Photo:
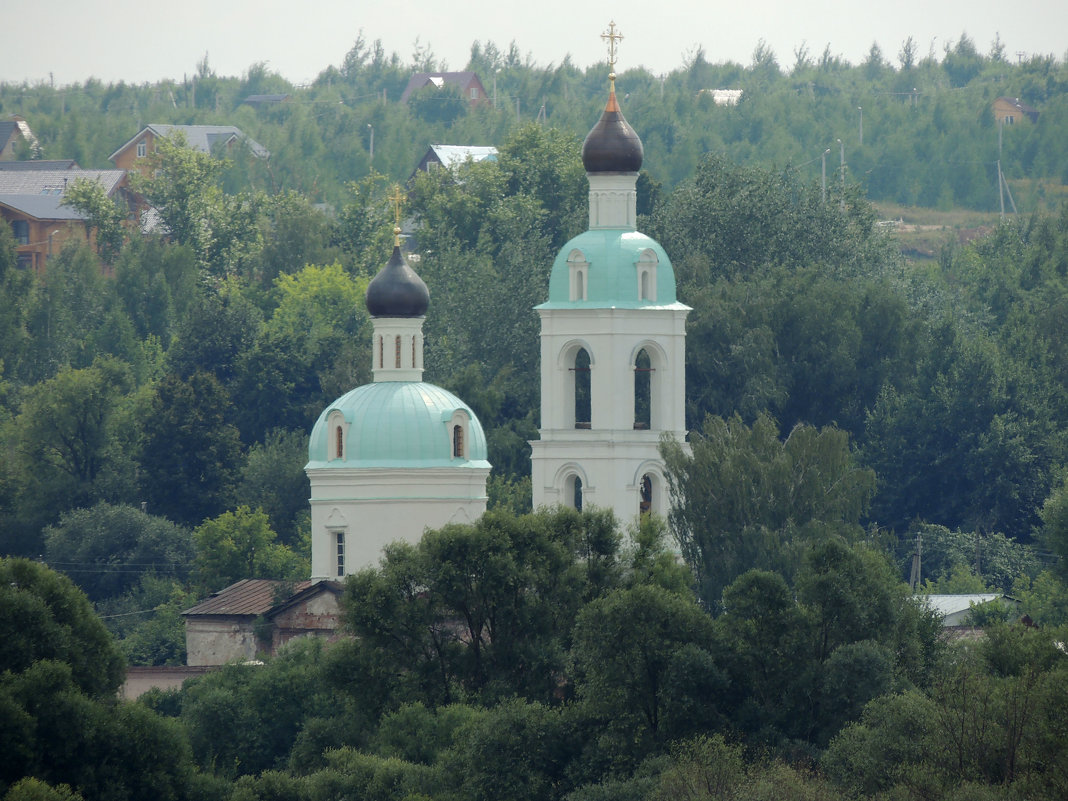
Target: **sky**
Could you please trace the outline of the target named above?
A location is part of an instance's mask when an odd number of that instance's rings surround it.
[[[731,4],[692,0],[620,0],[610,3],[551,0],[513,4],[483,0],[393,0],[389,3],[364,0],[175,0],[166,3],[137,0],[52,0],[46,3],[22,3],[17,14],[5,14],[0,29],[0,83],[51,82],[58,87],[95,78],[105,82],[146,83],[192,75],[206,53],[210,67],[220,76],[240,76],[260,61],[295,85],[311,82],[326,67],[340,65],[360,33],[369,43],[379,38],[388,52],[395,52],[408,64],[417,38],[453,71],[465,67],[472,41],[491,42],[504,52],[512,42],[539,67],[559,63],[567,55],[582,69],[607,58],[600,35],[613,20],[624,37],[619,46],[617,70],[642,66],[659,75],[679,68],[700,46],[709,62],[736,61],[746,66],[761,39],[772,49],[784,70],[794,65],[796,49],[804,46],[815,59],[830,45],[831,53],[855,64],[862,62],[874,41],[894,65],[903,42],[912,35],[921,56],[933,51],[940,59],[944,48],[966,33],[984,54],[999,35],[1008,56],[1052,55],[1063,62],[1068,46],[1068,3],[1058,0],[888,0],[878,4],[846,0],[753,0]]]

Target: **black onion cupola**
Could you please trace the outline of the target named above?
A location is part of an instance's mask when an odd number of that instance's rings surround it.
[[[640,170],[643,160],[643,148],[640,138],[624,117],[616,99],[613,72],[611,76],[612,83],[607,104],[600,119],[587,135],[582,147],[582,159],[585,169],[589,173],[620,172],[636,172]]]
[[[366,293],[366,307],[372,317],[408,318],[425,316],[429,303],[429,292],[425,283],[406,262],[398,243],[394,247],[392,255],[388,263],[369,284]]]

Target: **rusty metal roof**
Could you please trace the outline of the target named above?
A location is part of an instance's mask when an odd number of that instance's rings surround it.
[[[245,579],[237,582],[218,592],[181,614],[188,616],[204,615],[258,616],[266,613],[281,602],[311,586],[312,582],[307,580],[293,583],[278,580],[258,579]],[[283,586],[290,589],[282,600],[276,597],[276,591]]]

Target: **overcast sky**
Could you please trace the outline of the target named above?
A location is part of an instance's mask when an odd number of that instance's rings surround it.
[[[794,51],[803,44],[817,58],[829,43],[832,52],[855,64],[862,61],[874,40],[893,64],[903,41],[911,34],[922,56],[932,49],[940,58],[945,44],[966,33],[984,54],[999,34],[1008,56],[1050,54],[1063,61],[1068,47],[1068,2],[1061,0],[887,0],[877,3],[837,0],[751,0],[731,4],[692,0],[618,0],[608,3],[551,0],[517,3],[482,0],[393,0],[389,3],[360,0],[156,0],[54,0],[19,3],[17,13],[9,8],[0,25],[0,82],[53,81],[57,87],[94,77],[105,82],[150,82],[192,74],[205,53],[217,75],[239,76],[258,61],[296,84],[307,83],[330,64],[339,66],[361,30],[369,43],[377,38],[409,64],[416,36],[453,70],[464,68],[473,41],[493,42],[504,51],[512,41],[538,65],[547,66],[569,55],[582,68],[606,58],[599,35],[613,18],[624,36],[619,53],[619,71],[641,65],[659,74],[679,68],[696,47],[704,47],[707,60],[750,63],[753,49],[762,38],[787,70],[794,63]]]

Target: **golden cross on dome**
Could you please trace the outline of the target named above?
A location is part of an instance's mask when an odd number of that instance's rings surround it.
[[[616,55],[617,43],[624,38],[621,33],[619,33],[615,23],[611,20],[608,30],[601,34],[601,38],[608,42],[609,50],[609,58],[608,62],[613,79],[616,60]]]
[[[393,233],[395,237],[395,246],[400,246],[400,237],[401,229],[400,225],[402,204],[404,200],[404,196],[399,185],[395,185],[392,193],[388,199],[392,203],[394,208],[395,224]]]

